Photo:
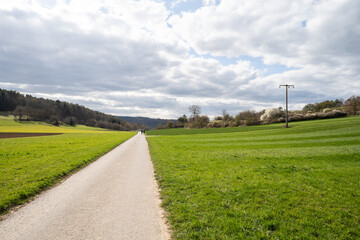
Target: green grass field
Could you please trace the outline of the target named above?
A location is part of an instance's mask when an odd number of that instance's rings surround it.
[[[0,132],[27,133],[31,132],[32,133],[81,133],[108,132],[109,130],[98,128],[89,127],[82,125],[78,125],[74,127],[63,125],[59,127],[48,124],[43,122],[27,121],[23,121],[19,122],[14,120],[13,116],[0,116]]]
[[[180,129],[148,132],[150,134],[185,134],[172,136],[148,136],[150,150],[161,192],[164,207],[168,213],[168,217],[173,229],[175,239],[360,239],[360,117],[349,117],[340,119],[322,120],[291,123],[289,129],[282,128],[282,124],[238,128],[232,133],[213,132],[213,129],[204,129],[193,131]],[[188,132],[197,134],[186,134]]]
[[[244,132],[249,131],[254,131],[254,129],[265,130],[277,129],[284,124],[272,124],[270,125],[252,126],[251,128],[247,127],[235,127],[219,128],[197,129],[192,129],[178,128],[153,130],[147,131],[147,135],[154,135],[158,136],[167,135],[190,135],[195,134],[224,133]]]
[[[0,117],[0,132],[17,132],[64,133],[64,134],[53,136],[30,137],[20,138],[4,138],[0,139],[0,213],[4,213],[13,206],[23,203],[30,197],[53,185],[70,173],[89,163],[136,134],[135,132],[126,132],[106,131],[99,129],[82,126],[72,127],[55,127],[50,125],[37,123],[19,123],[15,122],[10,118]]]

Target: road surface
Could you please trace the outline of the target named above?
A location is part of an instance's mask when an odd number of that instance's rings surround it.
[[[158,196],[157,186],[153,174],[153,169],[146,140],[144,135],[137,135],[77,173],[73,175],[57,186],[45,192],[31,202],[0,222],[0,236],[1,240],[14,239],[105,239],[152,239],[156,240],[163,239],[169,239],[169,234],[166,227]]]

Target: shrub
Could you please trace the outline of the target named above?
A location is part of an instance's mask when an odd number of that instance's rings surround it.
[[[77,123],[77,119],[74,117],[66,117],[64,121],[64,123],[71,126],[75,126]]]
[[[185,127],[190,128],[202,128],[207,127],[207,126],[209,122],[209,117],[207,116],[197,116],[193,118],[190,118],[187,124],[185,124]]]
[[[346,112],[353,115],[357,115],[360,108],[360,96],[355,96],[355,95],[346,100],[345,105],[344,103],[344,108]]]
[[[58,121],[60,121],[58,117],[56,116],[51,116],[50,119],[50,124],[54,125],[55,126],[59,126],[60,124],[60,122]]]
[[[215,128],[226,127],[231,126],[231,122],[220,120],[214,120],[216,121],[209,122],[207,125],[208,128]]]
[[[265,123],[277,122],[279,118],[284,117],[285,117],[285,112],[280,108],[270,108],[265,110],[264,114],[261,115],[260,120],[264,122]]]
[[[251,125],[256,125],[260,123],[260,117],[261,113],[257,113],[254,111],[247,110],[247,111],[240,112],[239,114],[235,116],[235,123],[237,126],[246,125],[244,126]]]

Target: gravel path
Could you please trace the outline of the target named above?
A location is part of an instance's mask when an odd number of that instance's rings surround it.
[[[61,184],[42,194],[32,202],[20,209],[0,223],[0,235],[2,240],[13,239],[146,239],[170,239],[165,223],[158,196],[157,186],[154,180],[152,165],[145,136],[138,134],[126,142],[77,173],[73,175]]]

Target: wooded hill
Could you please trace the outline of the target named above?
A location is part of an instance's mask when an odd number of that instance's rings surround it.
[[[143,125],[134,123],[129,123],[118,117],[102,113],[98,111],[95,111],[80,105],[56,100],[56,101],[48,99],[34,97],[30,95],[24,95],[15,91],[0,89],[0,111],[5,112],[9,112],[11,113],[20,120],[45,121],[55,125],[65,124],[73,126],[77,124],[81,124],[87,126],[105,128],[115,130],[134,130],[145,127]]]

